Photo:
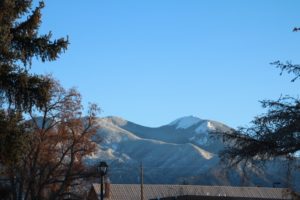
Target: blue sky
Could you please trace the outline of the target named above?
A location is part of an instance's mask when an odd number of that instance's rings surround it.
[[[294,0],[217,0],[93,0],[83,1],[45,0],[46,6],[43,10],[43,22],[41,26],[41,33],[52,31],[54,37],[70,36],[70,47],[57,61],[50,63],[34,62],[32,69],[36,73],[51,73],[67,88],[75,86],[82,93],[85,106],[89,102],[96,102],[103,109],[102,116],[115,115],[140,124],[153,127],[163,125],[183,116],[192,115],[205,119],[213,119],[234,127],[248,125],[253,117],[264,112],[258,100],[269,99],[276,99],[282,94],[298,95],[299,82],[291,83],[292,75],[279,76],[279,71],[268,63],[278,60],[300,63],[299,55],[300,33],[291,32],[293,28],[300,25],[300,1]]]

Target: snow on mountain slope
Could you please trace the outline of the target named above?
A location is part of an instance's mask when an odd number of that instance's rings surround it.
[[[117,121],[117,124],[115,123],[116,121],[113,119],[109,117],[110,118],[102,118],[98,119],[98,123],[100,127],[97,134],[99,136],[104,139],[103,143],[108,143],[106,144],[119,142],[123,140],[127,140],[129,139],[134,140],[139,139],[139,137],[132,133],[123,129],[119,126],[120,122],[120,121]],[[124,124],[125,120],[121,121],[121,122],[122,126]],[[117,118],[120,119],[122,118]]]
[[[182,152],[186,154],[194,152],[199,156],[205,159],[211,159],[214,155],[196,146],[189,143],[182,144],[170,143],[159,140],[144,138],[139,137],[132,133],[122,128],[115,124],[114,120],[111,120],[111,118],[103,118],[98,120],[98,122],[101,127],[97,133],[97,137],[102,138],[102,140],[98,147],[103,148],[111,149],[114,151],[118,150],[124,152],[128,153],[131,155],[135,155],[139,154],[147,149],[147,152],[142,153],[141,156],[147,156],[147,154],[153,154],[154,151],[157,156],[162,155],[160,154],[165,154],[169,151],[173,153],[178,148]],[[138,159],[140,156],[133,156]]]
[[[149,155],[157,149],[161,149],[161,154],[167,152],[168,148],[166,150],[157,146],[158,142],[161,145],[170,147],[170,144],[187,146],[193,144],[194,150],[200,152],[199,156],[207,159],[211,158],[223,148],[223,145],[214,133],[218,131],[223,132],[231,130],[231,129],[221,123],[200,119],[192,116],[180,118],[167,125],[156,128],[151,128],[138,125],[118,117],[109,116],[111,117],[99,118],[98,121],[100,128],[95,138],[102,138],[102,142],[98,144],[101,151],[107,153],[104,156],[112,159],[121,155],[128,160],[134,153],[134,151],[141,151],[141,149],[145,149],[147,145],[153,147],[143,156]],[[178,129],[178,124],[181,127],[187,127]],[[155,154],[159,157],[159,151]],[[176,147],[172,149],[176,152]],[[133,150],[128,153],[129,149]],[[141,140],[144,142],[142,146]],[[98,156],[94,156],[95,159]],[[134,158],[138,160],[138,157]]]
[[[125,120],[121,120],[122,123],[116,123],[116,121],[120,121],[120,119],[116,117],[110,117],[104,120],[106,123],[109,122],[114,125],[133,134],[138,137],[148,139],[152,139],[162,141],[168,143],[174,143],[179,144],[192,143],[197,146],[208,151],[214,150],[211,153],[217,153],[223,146],[221,142],[215,141],[221,139],[217,137],[219,133],[222,133],[232,131],[232,129],[221,123],[209,120],[202,120],[199,118],[191,116],[180,118],[166,125],[154,128],[145,127]],[[213,147],[213,143],[219,146],[217,148]]]
[[[110,125],[112,124],[116,126],[123,126],[127,124],[129,122],[124,119],[120,117],[112,116],[108,116],[110,117],[107,117],[99,119],[102,122],[100,123],[105,123]]]
[[[198,133],[206,133],[210,131],[216,131],[216,129],[213,124],[212,122],[208,121],[207,121],[203,123],[195,129],[195,132]]]
[[[176,125],[176,128],[179,129],[185,129],[190,127],[195,124],[196,124],[202,120],[198,118],[193,116],[186,116],[188,117],[183,117],[176,120],[170,123],[169,125],[173,126]]]
[[[139,183],[139,167],[141,162],[143,162],[144,168],[144,179],[145,183],[178,183],[187,182],[197,184],[220,184],[241,185],[243,175],[241,166],[236,169],[225,169],[219,162],[218,152],[224,148],[222,137],[219,136],[225,132],[229,132],[233,130],[229,127],[219,122],[208,120],[203,120],[190,116],[177,119],[169,124],[155,128],[150,128],[136,124],[118,117],[113,117],[99,118],[97,123],[101,126],[93,140],[98,143],[98,152],[86,159],[87,164],[92,165],[97,163],[101,160],[105,160],[109,165],[109,175],[113,183]],[[247,170],[251,178],[251,184],[268,186],[278,179],[283,182],[285,179],[278,175],[284,174],[284,170],[277,167],[266,172],[263,171],[258,173],[256,168],[248,168]],[[275,166],[273,162],[268,166]]]
[[[101,159],[105,160],[114,167],[118,166],[119,168],[114,170],[115,174],[111,175],[112,180],[116,182],[136,182],[136,179],[129,176],[133,172],[128,169],[136,168],[142,161],[145,166],[153,168],[150,172],[145,172],[146,180],[154,182],[153,177],[162,176],[164,173],[164,182],[178,182],[178,179],[191,176],[195,174],[203,173],[218,163],[219,159],[215,152],[208,151],[191,139],[194,136],[204,134],[202,130],[205,130],[205,134],[209,135],[211,130],[217,130],[206,126],[213,126],[210,122],[194,117],[186,117],[178,119],[167,125],[155,128],[151,128],[138,125],[118,117],[112,117],[99,118],[98,123],[101,127],[94,138],[98,143],[98,152],[88,158],[86,162],[90,165],[97,163]],[[189,171],[180,170],[188,166]]]

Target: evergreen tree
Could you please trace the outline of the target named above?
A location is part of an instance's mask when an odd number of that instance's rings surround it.
[[[0,95],[5,101],[5,105],[11,109],[15,109],[22,112],[24,111],[28,112],[35,106],[40,107],[42,103],[46,101],[48,97],[47,92],[50,87],[50,83],[40,76],[30,74],[29,71],[33,58],[38,58],[43,62],[48,61],[52,61],[58,58],[59,54],[67,48],[68,40],[61,38],[57,40],[51,40],[51,32],[45,35],[39,35],[38,31],[41,21],[41,10],[44,6],[44,2],[40,2],[39,6],[32,10],[32,0],[1,0],[0,3]],[[26,19],[22,21],[25,17]]]

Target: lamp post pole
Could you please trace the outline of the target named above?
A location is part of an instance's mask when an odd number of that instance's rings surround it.
[[[109,166],[105,163],[107,162],[100,162],[100,165],[98,167],[98,171],[100,174],[100,180],[101,178],[100,183],[101,183],[100,186],[101,186],[100,189],[100,200],[104,200],[103,185],[104,180],[103,182],[103,180],[105,175],[106,175],[108,167]]]
[[[101,186],[100,190],[101,188],[100,193],[100,199],[103,200],[104,198],[103,185],[103,175],[101,175]]]

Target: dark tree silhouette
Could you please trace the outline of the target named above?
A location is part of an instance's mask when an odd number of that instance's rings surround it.
[[[300,166],[296,166],[294,161],[299,160],[300,146],[300,99],[289,96],[284,96],[276,100],[265,100],[261,102],[263,107],[267,110],[267,112],[256,117],[252,122],[250,127],[244,128],[239,128],[236,132],[225,134],[224,138],[228,145],[220,154],[221,159],[226,163],[229,163],[232,167],[242,163],[246,165],[251,163],[258,166],[263,167],[266,161],[269,161],[275,158],[279,158],[286,162],[288,167],[288,173],[287,182],[290,178],[292,169],[296,169]],[[300,65],[294,65],[288,62],[284,64],[278,61],[273,63],[271,63],[281,70],[281,74],[284,72],[290,73],[294,75],[293,81],[297,80],[300,76]],[[299,195],[293,192],[295,199],[299,199]],[[290,182],[290,187],[294,187],[293,186]]]
[[[241,161],[252,161],[253,159],[268,160],[275,157],[282,156],[293,158],[300,149],[300,100],[290,97],[282,97],[276,101],[262,101],[262,106],[267,109],[268,112],[255,118],[252,122],[252,126],[248,128],[241,128],[234,133],[228,134],[225,137],[229,139],[233,139],[234,142],[230,142],[230,146],[221,153],[221,157],[234,163],[238,163]]]
[[[295,32],[300,31],[300,28],[298,27],[294,27],[293,32]]]

